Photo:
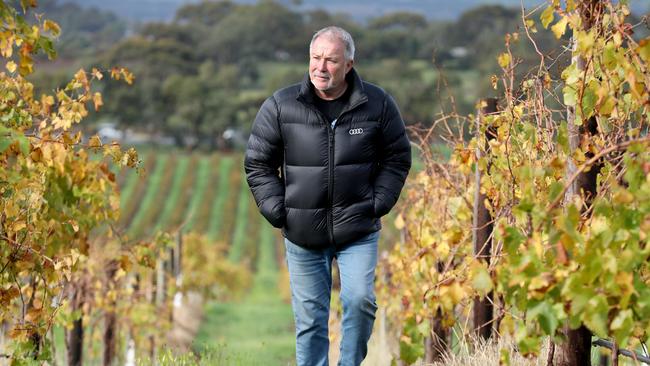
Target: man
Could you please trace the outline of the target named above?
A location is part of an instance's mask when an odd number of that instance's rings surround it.
[[[411,165],[410,146],[400,114],[393,98],[380,88],[362,80],[354,69],[354,42],[349,33],[339,27],[327,27],[317,32],[311,40],[309,70],[302,82],[277,91],[264,102],[254,122],[245,157],[247,180],[261,213],[274,226],[283,229],[296,327],[296,356],[298,366],[328,366],[328,322],[332,280],[331,275],[332,262],[335,257],[339,267],[343,308],[342,335],[339,365],[359,365],[367,353],[367,343],[372,331],[376,309],[374,281],[381,216],[386,215],[396,203]]]

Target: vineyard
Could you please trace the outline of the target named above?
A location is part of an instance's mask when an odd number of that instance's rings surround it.
[[[630,25],[627,2],[554,0],[523,15],[520,30],[506,34],[503,52],[495,59],[503,74],[489,77],[498,97],[479,100],[475,116],[440,111],[431,127],[411,127],[410,135],[419,157],[395,211],[384,218],[377,281],[380,311],[375,334],[390,338],[370,353],[389,353],[380,363],[466,365],[469,361],[450,362],[457,357],[494,344],[494,364],[618,365],[624,355],[634,365],[649,361],[648,346],[650,332],[650,37],[640,38],[634,32],[648,26],[646,19]],[[61,364],[176,364],[279,365],[293,362],[294,333],[282,239],[259,214],[244,179],[241,154],[206,154],[129,148],[83,135],[77,125],[104,101],[94,86],[105,78],[132,84],[135,76],[124,67],[79,69],[55,94],[37,96],[28,76],[34,72],[36,52],[55,58],[52,40],[61,30],[57,24],[39,16],[31,23],[23,17],[37,6],[34,0],[21,0],[19,5],[0,2],[2,25],[0,53],[5,60],[0,82],[0,364],[22,365]],[[535,70],[518,70],[523,61],[516,48],[522,42],[532,42],[540,64]],[[540,50],[533,35],[547,28],[561,45],[555,51]],[[334,321],[330,338],[335,342],[338,335]],[[341,310],[335,304],[332,314],[335,319]]]
[[[226,243],[228,260],[242,265],[253,274],[252,283],[242,293],[228,301],[219,301],[208,304],[205,314],[196,314],[203,322],[190,347],[199,354],[209,352],[218,353],[221,360],[243,365],[277,365],[290,363],[294,356],[294,343],[293,320],[289,300],[288,277],[284,260],[284,248],[280,233],[269,225],[258,212],[244,178],[242,154],[190,154],[179,152],[164,152],[155,149],[144,153],[142,158],[145,174],[129,171],[116,177],[121,193],[121,216],[119,225],[127,240],[147,239],[159,231],[189,233],[204,235],[210,243]],[[388,222],[381,245],[386,246],[399,235]],[[193,257],[203,253],[191,253]]]
[[[253,274],[251,286],[229,302],[217,302],[208,307],[203,324],[192,347],[199,353],[219,351],[224,361],[252,364],[263,361],[280,364],[293,358],[293,344],[292,318],[290,306],[279,290],[282,286],[283,246],[280,235],[259,214],[245,181],[241,154],[209,154],[163,153],[157,149],[143,155],[144,166],[147,173],[143,177],[133,170],[118,177],[121,189],[122,216],[120,226],[129,240],[144,239],[159,231],[189,233],[205,236],[210,243],[227,243],[227,260],[242,265]],[[191,253],[193,257],[204,253]],[[200,319],[204,314],[196,314]]]

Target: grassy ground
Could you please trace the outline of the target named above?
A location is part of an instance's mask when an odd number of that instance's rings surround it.
[[[274,366],[293,365],[295,354],[293,317],[290,304],[282,300],[278,287],[279,275],[274,241],[278,239],[277,234],[265,221],[260,229],[256,272],[253,286],[249,294],[240,301],[225,303],[212,303],[207,306],[204,322],[195,340],[193,348],[199,353],[203,353],[207,350],[218,350],[220,359],[227,365],[251,366],[255,365]]]

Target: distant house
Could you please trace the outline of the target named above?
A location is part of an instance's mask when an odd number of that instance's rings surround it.
[[[453,58],[462,58],[466,57],[469,53],[469,52],[466,47],[458,46],[460,47],[455,47],[450,50],[449,53]]]
[[[100,123],[96,126],[98,127],[97,134],[104,143],[109,142],[115,141],[120,142],[125,138],[125,132],[117,128],[117,124],[109,122],[103,122],[105,123]]]

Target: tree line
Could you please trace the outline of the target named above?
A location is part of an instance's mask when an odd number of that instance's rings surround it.
[[[396,12],[370,19],[364,25],[347,14],[333,14],[323,10],[293,10],[275,1],[264,0],[253,4],[239,4],[229,1],[207,1],[181,6],[171,22],[154,22],[141,24],[127,37],[122,37],[108,46],[98,40],[91,44],[95,51],[91,56],[80,58],[83,52],[68,49],[78,47],[68,42],[61,55],[63,65],[75,64],[64,60],[70,58],[87,67],[117,65],[128,67],[136,77],[135,86],[126,88],[119,83],[107,83],[102,90],[108,101],[101,113],[89,116],[91,120],[115,121],[123,128],[131,128],[170,135],[178,146],[214,149],[232,147],[223,137],[227,129],[246,135],[256,112],[264,98],[277,88],[300,80],[307,69],[307,46],[313,33],[324,26],[336,24],[349,30],[357,42],[357,67],[364,78],[381,85],[394,95],[408,124],[431,125],[436,115],[442,113],[470,114],[478,97],[495,96],[489,77],[498,73],[498,67],[493,61],[502,50],[503,34],[521,30],[521,9],[487,5],[469,10],[453,21],[430,20],[420,13]],[[68,37],[78,33],[80,21],[64,10],[76,6],[53,4],[53,19],[61,22],[64,30],[70,21],[74,27]],[[548,30],[535,28],[538,47],[544,52],[556,49],[557,41]],[[50,69],[38,75],[35,84],[49,90],[56,88],[63,79]],[[536,65],[536,52],[529,42],[519,42],[514,51],[522,54],[521,62],[529,66]],[[98,31],[104,34],[117,27],[101,22]],[[80,40],[78,48],[87,47]]]

